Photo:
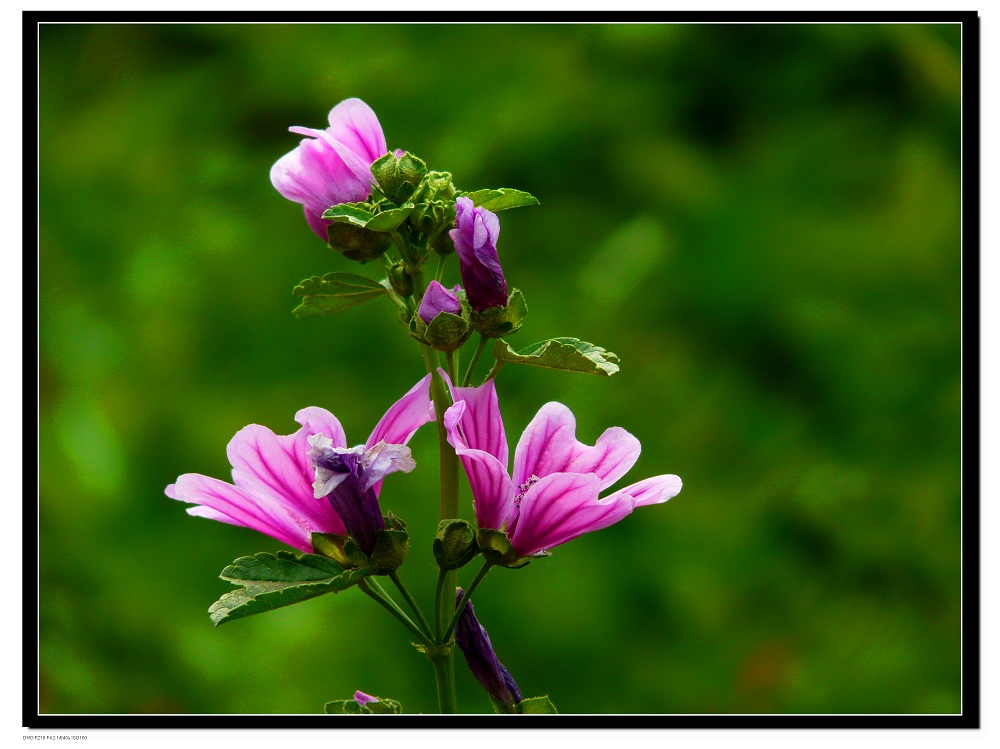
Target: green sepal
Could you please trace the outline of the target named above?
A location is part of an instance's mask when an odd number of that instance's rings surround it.
[[[313,532],[311,535],[311,540],[314,551],[333,560],[343,569],[350,569],[356,567],[354,563],[348,556],[345,551],[346,537],[335,534]]]
[[[304,320],[334,313],[388,294],[388,289],[381,283],[366,277],[349,273],[333,272],[320,277],[316,276],[304,280],[293,289],[293,295],[304,298],[300,305],[293,310],[293,314],[300,320]]]
[[[485,559],[493,565],[514,569],[523,567],[532,561],[532,557],[521,557],[516,554],[507,536],[503,531],[493,529],[479,528],[477,535],[477,543]]]
[[[241,587],[225,594],[209,608],[210,619],[216,626],[227,621],[266,612],[325,594],[346,590],[370,574],[369,570],[355,570],[345,571],[331,559],[317,554],[296,555],[289,552],[280,551],[275,554],[262,552],[253,556],[241,557],[223,570],[219,577]]]
[[[403,563],[409,551],[409,540],[405,523],[390,512],[385,518],[387,528],[377,531],[375,543],[370,556],[370,564],[376,575],[385,575],[398,569]]]
[[[476,538],[476,529],[471,523],[462,519],[447,519],[440,521],[435,539],[433,543],[433,554],[440,568],[444,570],[454,570],[463,567],[479,553],[479,549]]]
[[[379,702],[369,702],[366,706],[371,713],[376,714],[403,714],[402,705],[397,701],[385,698],[379,698]]]
[[[515,351],[505,341],[499,340],[495,343],[492,352],[498,362],[523,364],[531,366],[606,376],[613,375],[619,371],[619,358],[615,354],[595,345],[576,338],[560,337],[535,343],[519,351]]]
[[[371,172],[383,194],[395,203],[401,203],[407,200],[412,196],[427,173],[426,163],[421,159],[408,152],[397,158],[394,151],[385,154],[370,165]]]
[[[368,557],[357,543],[352,538],[347,537],[344,546],[344,552],[348,558],[351,568],[369,569],[372,566]]]
[[[503,702],[496,699],[490,694],[489,698],[494,709],[494,712],[500,714],[516,714],[517,712],[516,706],[510,706]]]
[[[498,189],[485,189],[464,193],[464,197],[469,198],[477,206],[495,212],[512,208],[527,206],[539,205],[539,201],[533,196],[526,192],[509,188],[502,188]]]
[[[402,714],[402,708],[400,703],[394,700],[379,698],[378,702],[369,702],[365,705],[361,705],[354,699],[327,702],[324,708],[326,714]]]
[[[413,338],[437,350],[446,352],[458,349],[468,340],[472,333],[472,328],[469,322],[465,317],[445,312],[441,312],[432,319],[430,324],[425,323],[418,314],[414,314],[410,319],[408,327]]]
[[[519,714],[558,714],[558,712],[548,696],[541,696],[539,697],[528,698],[523,700],[515,706],[514,711]]]
[[[488,338],[499,338],[516,332],[520,329],[522,320],[527,316],[527,306],[522,293],[519,289],[514,289],[509,296],[506,306],[489,308],[481,312],[472,312],[471,319],[473,329]]]

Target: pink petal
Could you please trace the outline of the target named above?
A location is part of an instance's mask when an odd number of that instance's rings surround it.
[[[381,126],[373,110],[364,102],[357,98],[349,98],[336,105],[329,114],[330,132],[334,139],[345,146],[368,166],[388,151]]]
[[[227,447],[227,454],[233,469],[234,484],[254,497],[263,506],[279,508],[271,514],[315,531],[342,533],[343,523],[328,501],[315,499],[313,491],[314,470],[308,458],[308,436],[321,433],[330,438],[338,447],[346,446],[343,430],[336,418],[321,408],[313,407],[299,411],[295,416],[304,426],[292,435],[277,436],[268,428],[258,425],[249,425],[236,434]]]
[[[460,458],[470,483],[477,521],[481,528],[502,529],[514,503],[514,487],[507,473],[506,466],[494,455],[483,450],[471,448],[466,440],[468,436],[467,428],[475,430],[477,426],[476,419],[469,415],[468,401],[459,400],[444,413],[444,421],[449,441]]]
[[[508,446],[494,382],[492,378],[478,388],[466,388],[452,387],[453,401],[464,401],[467,406],[460,425],[468,446],[473,449],[486,451],[497,459],[506,471],[509,457]]]
[[[370,192],[370,179],[359,178],[329,141],[326,132],[306,128],[292,127],[291,131],[311,136],[301,142],[299,146],[278,160],[271,169],[271,181],[275,188],[286,198],[302,204],[318,217],[332,205],[344,202],[364,200]]]
[[[607,488],[627,473],[639,457],[641,446],[637,439],[624,429],[617,427],[608,428],[592,447],[580,442],[575,437],[576,421],[571,411],[563,404],[551,402],[542,407],[523,433],[515,451],[514,470],[514,483],[520,486],[532,476],[542,477],[554,473],[592,473],[600,479],[600,489]]]
[[[620,520],[631,512],[636,502],[628,494],[602,500],[598,499],[600,481],[597,476],[590,474],[556,473],[541,478],[526,491],[521,501],[514,528],[507,531],[517,554],[526,555],[553,548],[588,532],[604,528]]]
[[[381,440],[391,444],[406,444],[420,426],[436,419],[433,403],[430,397],[430,385],[431,375],[429,374],[423,378],[401,398],[391,406],[372,432],[365,445],[368,449]]]
[[[219,520],[218,514],[228,517],[224,522],[253,529],[303,551],[312,551],[309,525],[301,518],[297,517],[288,508],[277,505],[266,498],[259,497],[225,482],[198,474],[184,474],[178,478],[176,483],[167,487],[166,495],[180,501],[201,505],[210,511],[203,510],[192,513]],[[339,532],[334,529],[325,532]],[[312,528],[319,531],[323,528]]]
[[[630,495],[635,501],[636,506],[643,506],[662,503],[677,495],[681,491],[682,481],[678,476],[669,474],[648,478],[619,490],[606,499],[610,500],[620,495]]]

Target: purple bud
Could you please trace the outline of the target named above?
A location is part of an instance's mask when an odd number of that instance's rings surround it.
[[[473,675],[493,698],[509,707],[513,706],[522,701],[522,695],[512,676],[498,660],[487,633],[475,616],[471,600],[466,603],[454,631],[455,642],[463,653],[469,668]],[[456,606],[465,593],[461,588],[456,588]]]
[[[405,155],[405,151],[402,149],[397,148],[393,153],[397,159],[401,158]]]
[[[480,312],[491,307],[506,306],[508,299],[507,285],[498,258],[496,246],[500,228],[499,220],[495,214],[483,208],[475,207],[470,198],[460,196],[456,201],[456,228],[448,232],[459,258],[461,276],[471,307]]]
[[[379,702],[378,698],[367,694],[360,691],[355,691],[354,699],[359,705],[363,706],[371,702]]]
[[[450,291],[437,281],[433,279],[427,287],[418,310],[418,315],[426,324],[430,324],[433,319],[441,312],[445,312],[455,315],[461,315],[461,306],[457,294],[461,288],[458,284]]]

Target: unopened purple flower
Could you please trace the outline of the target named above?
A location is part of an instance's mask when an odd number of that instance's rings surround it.
[[[469,600],[462,611],[454,631],[455,642],[463,654],[470,670],[474,676],[493,698],[509,707],[513,707],[522,700],[521,692],[510,673],[499,661],[486,631],[476,618],[471,600]],[[460,587],[456,591],[456,605],[461,601],[464,591]]]
[[[499,261],[496,247],[500,228],[499,220],[494,213],[474,205],[471,199],[460,196],[455,202],[456,218],[456,228],[449,231],[459,258],[462,281],[472,308],[480,312],[491,307],[506,306],[508,299],[507,285]]]
[[[426,324],[430,324],[435,317],[443,311],[454,315],[461,315],[461,305],[457,295],[462,286],[457,285],[450,291],[437,281],[433,279],[427,287],[418,310],[418,315]]]
[[[377,117],[368,105],[358,98],[341,101],[329,114],[330,127],[320,130],[296,126],[289,128],[291,132],[308,136],[300,145],[277,161],[270,172],[272,184],[286,198],[303,205],[308,224],[320,238],[327,242],[326,228],[331,222],[320,218],[325,210],[338,203],[364,201],[370,194],[374,180],[370,170],[370,165],[387,151],[385,139]]]
[[[252,424],[239,431],[229,443],[227,453],[232,466],[233,484],[198,474],[184,474],[165,489],[166,496],[198,506],[187,509],[187,513],[257,530],[304,552],[312,552],[311,532],[343,535],[358,514],[351,506],[346,513],[351,522],[338,511],[333,501],[317,500],[314,493],[317,470],[309,456],[315,443],[351,455],[344,462],[355,461],[359,467],[357,485],[363,500],[374,494],[376,506],[382,477],[395,470],[407,470],[403,446],[421,425],[434,420],[435,416],[429,393],[429,374],[391,407],[376,426],[365,445],[349,449],[341,423],[325,409],[312,407],[299,411],[294,418],[303,426],[292,435],[280,436],[263,426]]]
[[[375,546],[377,532],[385,527],[375,488],[388,474],[398,471],[409,472],[416,466],[409,448],[400,444],[388,444],[383,439],[371,446],[339,447],[321,433],[309,437],[309,457],[315,467],[314,496],[318,499],[326,498],[341,517],[348,532],[366,554],[370,554]]]
[[[680,492],[683,482],[675,475],[661,475],[637,482],[600,499],[599,494],[624,476],[637,460],[641,449],[638,440],[625,430],[614,426],[603,433],[592,447],[575,440],[575,417],[565,405],[553,401],[543,406],[522,434],[515,450],[513,476],[508,476],[508,449],[493,379],[478,388],[452,388],[455,403],[443,416],[449,439],[461,459],[470,482],[479,527],[504,530],[517,554],[524,556],[548,550],[588,532],[599,530],[620,521],[637,507],[665,502]]]
[[[376,703],[380,701],[377,697],[372,696],[362,692],[359,690],[356,691],[353,699],[360,705],[363,706],[367,704],[372,702]]]

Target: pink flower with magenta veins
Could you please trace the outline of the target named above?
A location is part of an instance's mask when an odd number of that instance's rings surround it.
[[[183,474],[164,491],[170,498],[197,505],[186,510],[190,514],[256,530],[304,552],[313,552],[312,532],[342,535],[349,531],[364,548],[382,521],[377,499],[384,476],[396,471],[409,472],[415,466],[406,444],[420,426],[436,418],[429,392],[430,374],[387,410],[364,445],[349,449],[344,431],[337,417],[317,406],[300,410],[295,417],[303,427],[291,435],[278,435],[264,426],[252,424],[238,431],[226,449],[232,468],[233,484],[199,474]]]
[[[661,475],[639,481],[602,498],[598,495],[624,476],[635,463],[641,451],[639,440],[618,426],[606,430],[592,447],[575,439],[575,417],[565,405],[553,401],[543,406],[526,428],[515,449],[513,474],[508,476],[508,448],[493,379],[478,388],[452,388],[455,402],[443,415],[448,438],[463,463],[472,491],[477,521],[481,528],[504,530],[518,556],[527,556],[551,549],[585,533],[605,528],[624,518],[637,507],[662,503],[678,494],[683,484],[677,475]]]

